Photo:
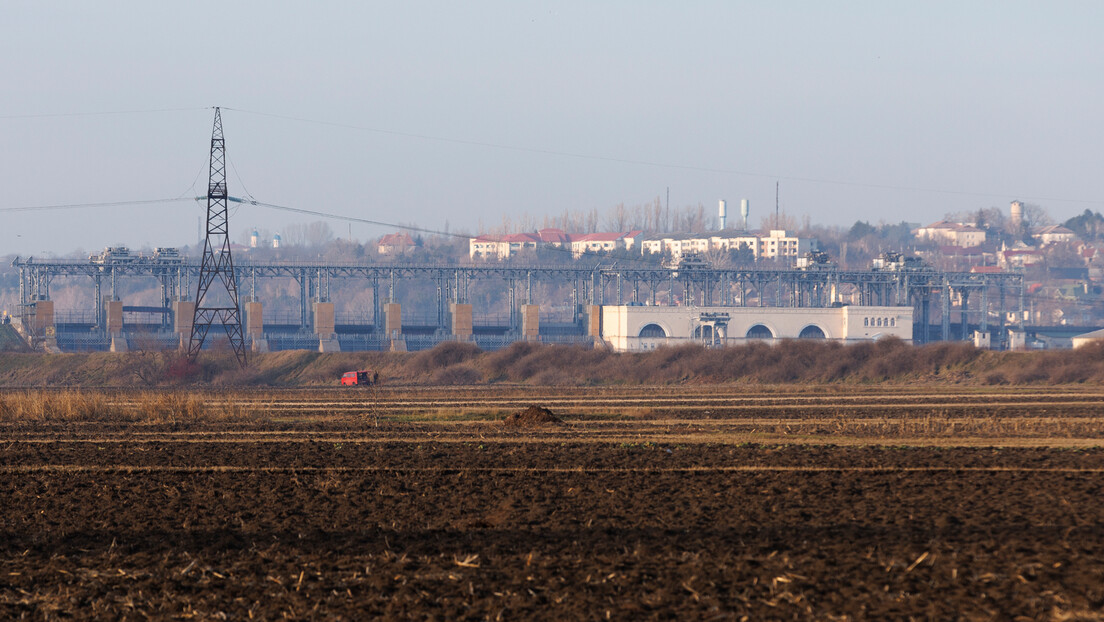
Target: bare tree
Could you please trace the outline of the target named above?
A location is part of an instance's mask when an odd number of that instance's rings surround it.
[[[301,223],[293,223],[285,226],[282,237],[282,243],[287,246],[305,246],[307,241],[307,226]]]
[[[1023,204],[1022,221],[1025,232],[1029,232],[1035,227],[1039,227],[1053,224],[1053,220],[1047,211],[1042,207],[1036,204],[1028,204]]]
[[[623,202],[611,208],[606,220],[606,228],[611,231],[621,232],[626,231],[627,224],[629,217],[628,210]]]
[[[312,247],[321,247],[328,243],[334,239],[333,231],[327,223],[320,221],[316,221],[308,224],[306,233],[308,245]]]
[[[703,204],[699,203],[696,210],[692,212],[693,216],[691,228],[691,231],[695,233],[700,233],[706,230],[706,221],[705,208]]]
[[[760,227],[765,230],[779,230],[796,231],[798,227],[798,223],[797,218],[789,215],[784,210],[779,213],[777,217],[773,214],[762,217]]]
[[[597,208],[592,208],[592,210],[586,214],[585,233],[593,233],[598,231],[599,216]]]

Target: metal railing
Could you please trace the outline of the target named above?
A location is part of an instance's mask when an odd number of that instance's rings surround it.
[[[473,324],[482,327],[506,327],[511,326],[510,315],[507,313],[487,313],[479,314],[473,313]],[[520,312],[519,319],[520,321]]]
[[[54,314],[54,320],[55,324],[95,324],[97,319],[95,310],[81,309],[55,309]]]
[[[97,352],[108,351],[110,348],[110,338],[103,334],[99,333],[78,333],[64,332],[57,335],[57,342],[58,348],[64,352]]]
[[[295,334],[293,335],[270,335],[266,334],[265,337],[270,351],[295,350],[309,350],[318,351],[320,342],[318,337],[314,335]]]
[[[390,346],[390,340],[382,335],[374,334],[369,334],[365,335],[342,335],[337,338],[342,351],[381,351],[388,350]]]

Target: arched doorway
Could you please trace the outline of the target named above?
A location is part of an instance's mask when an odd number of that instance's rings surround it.
[[[774,339],[774,334],[769,328],[761,324],[756,324],[749,329],[746,335],[746,339]]]
[[[827,337],[823,330],[817,326],[813,325],[809,325],[802,329],[799,335],[799,339],[826,339]]]
[[[644,326],[639,333],[639,337],[644,338],[666,338],[667,336],[666,331],[659,325],[652,323]]]

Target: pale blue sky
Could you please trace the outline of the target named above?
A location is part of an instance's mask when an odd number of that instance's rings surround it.
[[[9,3],[0,4],[0,208],[173,197],[204,190],[212,105],[235,109],[224,111],[232,195],[248,191],[260,200],[387,221],[471,230],[517,216],[646,203],[670,190],[672,206],[702,203],[714,211],[718,199],[751,199],[753,225],[774,206],[775,181],[781,181],[783,209],[821,223],[848,225],[857,219],[930,222],[950,211],[1002,206],[1018,198],[1041,204],[1059,221],[1087,209],[1104,210],[1104,77],[1104,4],[1097,2],[880,2],[570,2],[366,3],[207,2]],[[54,212],[0,213],[0,254],[99,248],[108,244],[182,245],[194,241],[199,205],[172,203],[142,207]],[[286,223],[310,219],[244,206],[232,215],[233,234],[255,225],[277,231]],[[672,165],[657,166],[490,147],[486,144]],[[179,108],[183,111],[79,116],[24,116]],[[299,122],[237,111],[255,111],[377,130]],[[362,239],[387,231],[354,225],[353,235]]]

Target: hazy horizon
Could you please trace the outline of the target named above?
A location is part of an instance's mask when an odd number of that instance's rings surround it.
[[[857,220],[928,223],[950,212],[1006,206],[1016,198],[1043,206],[1058,221],[1104,205],[1100,174],[1104,123],[1096,109],[1102,94],[1104,46],[1096,32],[1104,7],[1088,1],[1041,5],[1026,2],[924,3],[920,5],[710,2],[679,6],[662,3],[342,3],[297,10],[287,4],[198,2],[182,6],[127,2],[98,5],[8,4],[1,9],[4,99],[0,135],[3,146],[0,255],[62,253],[111,245],[182,246],[193,243],[204,206],[191,201],[53,211],[10,211],[22,207],[186,197],[204,193],[213,106],[223,106],[230,194],[276,204],[385,222],[472,231],[522,218],[648,203],[670,190],[671,208],[728,200],[730,221],[745,197],[752,203],[751,224],[774,209],[776,181],[783,211],[821,224],[847,226]],[[239,205],[231,214],[231,234],[255,227],[276,230],[319,218]],[[393,229],[354,223],[351,234],[362,241]],[[349,235],[347,223],[330,222],[337,236]]]

